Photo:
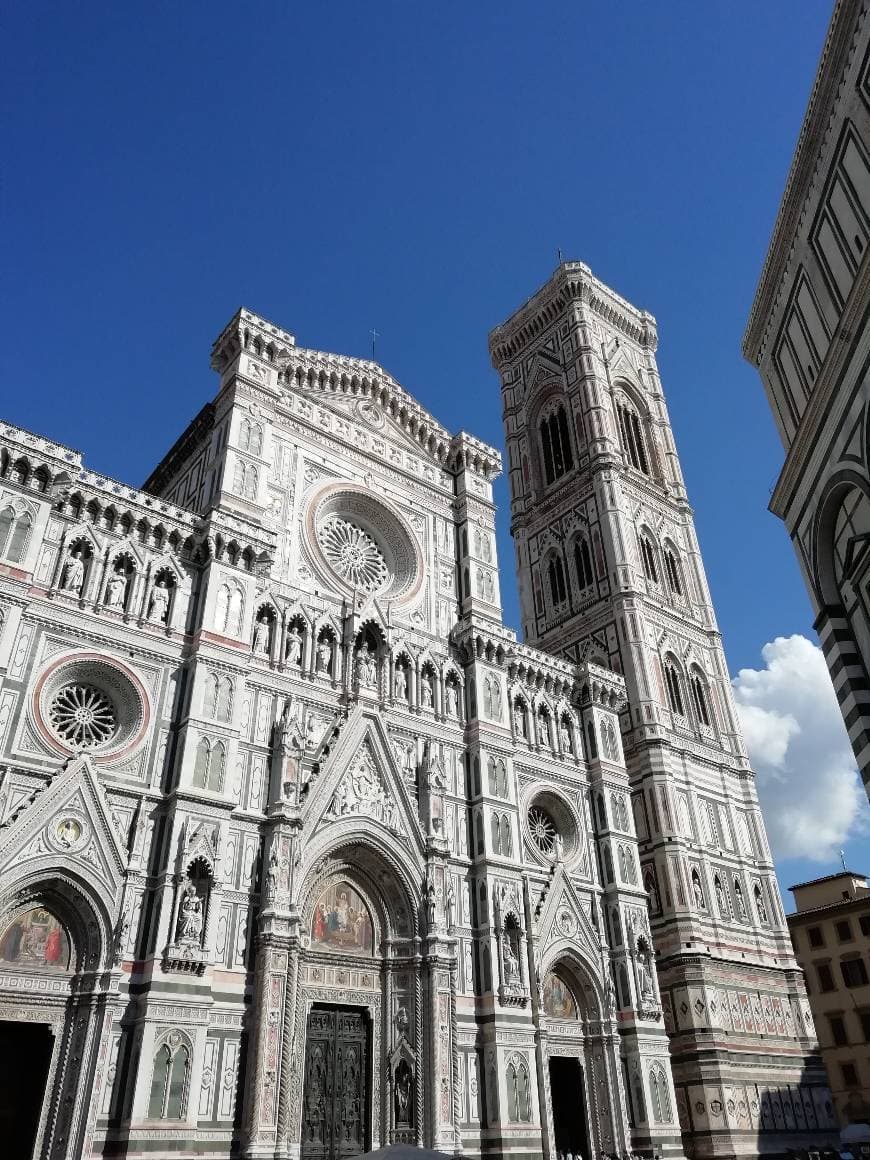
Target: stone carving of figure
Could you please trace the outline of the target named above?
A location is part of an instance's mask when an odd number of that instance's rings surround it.
[[[560,863],[564,861],[564,841],[562,835],[557,832],[554,837],[553,842],[553,853],[554,861]]]
[[[83,586],[85,567],[81,550],[76,550],[67,562],[61,586],[64,591],[80,594]]]
[[[451,680],[446,687],[446,704],[448,717],[454,718],[458,717],[458,693],[455,685]]]
[[[332,649],[330,640],[326,638],[322,638],[317,644],[316,653],[316,672],[329,675],[331,671]]]
[[[182,898],[178,923],[177,936],[177,942],[196,945],[200,943],[203,923],[202,908],[202,902],[193,884],[189,883]]]
[[[448,932],[452,932],[455,926],[456,897],[452,881],[451,879],[447,892],[445,902],[446,920]]]
[[[422,677],[421,684],[421,697],[422,707],[428,709],[433,707],[433,694],[432,679],[428,672],[425,672]]]
[[[377,676],[377,663],[374,648],[360,648],[357,655],[357,668],[359,684],[364,687],[375,687]]]
[[[520,966],[518,957],[511,940],[509,936],[505,935],[503,942],[505,981],[508,984],[519,982],[520,977]]]
[[[517,702],[514,707],[514,722],[515,732],[517,736],[526,738],[526,718],[524,710],[521,704]]]
[[[302,649],[303,639],[298,627],[294,622],[287,636],[285,658],[287,663],[293,666],[300,666],[302,661]]]
[[[539,714],[537,719],[538,727],[538,736],[539,744],[548,747],[550,743],[549,726],[549,719],[547,715],[543,714]]]
[[[763,924],[767,925],[769,921],[767,910],[761,891],[760,890],[755,893],[756,905],[759,919]]]
[[[606,1005],[612,1019],[615,1016],[617,1007],[615,989],[612,980],[608,974],[606,981]]]
[[[573,749],[569,727],[567,721],[563,718],[560,727],[560,736],[562,749],[565,754],[573,754]]]
[[[407,679],[404,666],[398,665],[395,671],[395,678],[394,687],[396,700],[407,701]]]
[[[436,912],[437,908],[435,884],[430,878],[426,884],[425,889],[428,931],[432,934],[436,928]]]
[[[639,992],[642,997],[649,997],[654,995],[650,954],[649,950],[643,942],[638,943],[636,960],[637,964],[638,986]]]
[[[108,581],[106,592],[106,603],[109,608],[122,608],[125,600],[127,587],[127,576],[119,572],[115,572]]]
[[[279,863],[276,851],[273,850],[271,854],[267,874],[266,890],[267,898],[272,899],[276,896],[278,885],[278,881]]]
[[[410,1122],[411,1108],[411,1096],[412,1078],[410,1068],[406,1062],[402,1061],[397,1069],[395,1076],[396,1118],[397,1123],[406,1124]]]
[[[170,595],[166,580],[161,577],[153,588],[150,598],[147,616],[149,620],[164,624],[167,618]]]
[[[256,621],[253,644],[253,651],[258,654],[263,655],[268,655],[269,649],[269,644],[270,628],[268,619],[264,617],[259,617]]]

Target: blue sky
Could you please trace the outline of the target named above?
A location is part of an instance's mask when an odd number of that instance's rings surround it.
[[[784,528],[765,509],[783,457],[756,373],[740,359],[740,342],[830,15],[829,0],[594,5],[573,3],[257,4],[243,9],[215,0],[208,4],[10,4],[4,16],[4,179],[1,193],[7,419],[82,448],[91,467],[139,483],[214,389],[209,346],[238,305],[245,304],[295,333],[301,345],[367,356],[375,326],[379,361],[445,423],[501,445],[499,388],[487,355],[486,334],[551,274],[559,247],[659,319],[660,367],[732,671],[765,668],[761,648],[776,637],[812,633],[810,608]],[[792,857],[782,866],[784,880],[829,871],[833,864]],[[506,489],[501,486],[501,559],[512,576]],[[518,621],[512,592],[506,618]]]

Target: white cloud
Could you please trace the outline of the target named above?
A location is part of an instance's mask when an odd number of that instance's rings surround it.
[[[802,857],[820,862],[830,860],[848,837],[867,828],[867,801],[821,649],[802,635],[779,637],[762,648],[765,669],[742,669],[733,681],[735,697],[774,855],[778,858]]]

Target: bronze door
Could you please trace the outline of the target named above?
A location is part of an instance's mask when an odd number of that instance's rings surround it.
[[[367,1076],[368,1030],[363,1013],[357,1010],[334,1007],[316,1007],[309,1013],[307,1026],[301,1152],[303,1160],[334,1160],[355,1155],[366,1150],[367,1120]]]

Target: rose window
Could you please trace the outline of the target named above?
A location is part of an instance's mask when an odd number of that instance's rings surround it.
[[[50,723],[60,738],[73,748],[90,748],[104,744],[113,736],[117,723],[115,708],[108,696],[101,690],[91,685],[73,684],[61,688],[54,697],[50,705],[48,715]]]
[[[368,591],[375,591],[383,587],[390,578],[389,570],[382,551],[372,536],[360,527],[344,519],[340,515],[332,514],[318,528],[318,539],[325,557],[335,572],[354,585]]]
[[[528,825],[533,840],[540,851],[546,854],[551,854],[554,850],[558,830],[555,822],[548,812],[539,805],[535,804],[528,810]]]

